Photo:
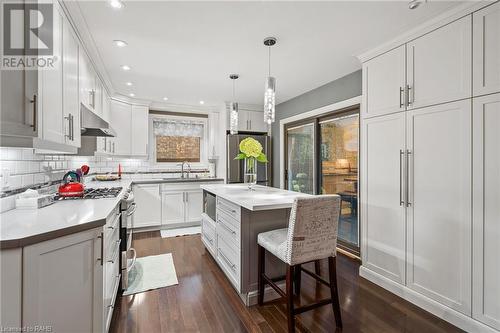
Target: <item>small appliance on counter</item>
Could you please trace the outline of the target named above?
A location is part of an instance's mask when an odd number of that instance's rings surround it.
[[[64,175],[63,180],[63,184],[59,187],[58,191],[58,195],[60,198],[73,197],[83,197],[84,193],[84,186],[81,182],[81,176],[79,172],[75,171],[69,171]]]

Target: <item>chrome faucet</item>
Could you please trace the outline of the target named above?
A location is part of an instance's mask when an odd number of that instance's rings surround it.
[[[191,167],[189,163],[187,161],[183,161],[185,162],[182,162],[181,167],[181,178],[185,178],[184,168],[184,165],[186,165],[188,169],[187,172],[187,176],[186,178],[190,178]]]

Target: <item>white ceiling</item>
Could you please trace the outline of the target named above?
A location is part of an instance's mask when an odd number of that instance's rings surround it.
[[[241,103],[262,104],[264,84],[267,73],[268,49],[261,43],[266,36],[276,36],[279,42],[272,49],[272,75],[277,78],[277,102],[282,102],[350,73],[361,67],[354,55],[383,43],[459,3],[455,1],[431,1],[415,10],[409,10],[407,1],[264,2],[178,2],[156,1],[126,1],[123,10],[112,9],[105,1],[81,1],[79,5],[115,92],[127,95],[132,92],[139,98],[161,103],[164,96],[169,98],[168,103],[195,105],[202,99],[206,105],[217,105],[232,98],[232,84],[228,76],[231,72],[241,74],[236,86],[237,100]],[[111,42],[117,38],[128,42],[128,47],[118,48]],[[130,71],[124,72],[120,68],[124,63],[132,67]],[[126,81],[134,82],[133,88],[125,86]]]

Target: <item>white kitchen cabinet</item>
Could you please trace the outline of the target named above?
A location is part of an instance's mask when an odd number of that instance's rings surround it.
[[[472,206],[471,189],[472,118],[470,100],[465,100],[412,111],[407,115],[408,179],[407,216],[408,226],[407,239],[408,255],[407,272],[408,276],[407,283],[408,287],[451,308],[471,316],[471,256],[472,246],[471,242],[472,232],[471,210]]]
[[[162,198],[160,194],[160,184],[136,184],[133,188],[134,199],[137,207],[134,216],[134,227],[141,227],[160,226],[162,222],[161,211],[162,213]]]
[[[63,30],[62,56],[63,62],[63,66],[62,70],[63,76],[62,82],[63,92],[62,100],[63,104],[65,143],[72,146],[79,147],[81,146],[81,134],[80,109],[78,83],[78,54],[79,46],[78,41],[68,21],[64,19]]]
[[[95,114],[96,114],[102,118],[103,116],[103,101],[104,89],[102,84],[99,78],[95,72],[94,73],[94,102],[94,110]]]
[[[182,190],[173,190],[171,191],[162,191],[162,225],[165,226],[172,225],[181,224],[185,222],[185,192]]]
[[[377,116],[405,110],[405,93],[406,75],[405,71],[406,53],[405,45],[402,45],[368,61],[363,64],[363,91],[365,92],[363,96],[363,107],[361,111],[363,117]]]
[[[186,214],[185,221],[188,223],[196,223],[201,221],[201,216],[203,212],[203,189],[193,189],[185,192],[185,201],[186,211],[185,216]]]
[[[22,248],[16,248],[14,249],[5,249],[0,251],[0,327],[5,327],[18,328],[22,327],[22,321],[21,317],[22,311]]]
[[[409,90],[407,103],[409,108],[413,109],[471,97],[472,73],[472,19],[469,15],[437,29],[412,41],[407,44],[407,78]]]
[[[63,103],[63,18],[56,4],[53,8],[53,54],[55,58],[53,64],[53,68],[44,70],[39,70],[39,75],[41,79],[40,93],[41,103],[40,115],[41,129],[41,133],[40,137],[44,140],[56,143],[65,143]]]
[[[117,135],[113,138],[112,145],[112,153],[118,155],[131,155],[131,138],[132,134],[131,130],[131,116],[132,108],[130,104],[119,101],[113,100],[111,108],[111,126],[115,131]]]
[[[80,102],[84,105],[89,109],[93,111],[94,109],[94,94],[95,76],[93,72],[92,66],[89,59],[86,54],[84,49],[81,46],[79,49],[79,84],[80,98]]]
[[[50,325],[53,332],[103,332],[103,260],[101,256],[102,250],[102,227],[27,246],[23,249],[23,312],[22,319],[24,327],[34,327],[42,325]]]
[[[148,146],[148,129],[149,121],[148,123],[149,110],[147,106],[132,105],[131,114],[131,155],[138,156],[146,156],[148,153],[147,144]]]
[[[474,199],[473,206],[473,247],[473,317],[478,320],[500,331],[500,261],[498,255],[500,251],[500,225],[499,221],[500,213],[500,150],[499,146],[500,138],[500,93],[473,99],[473,195]]]
[[[238,113],[238,131],[257,132],[268,133],[268,127],[264,120],[263,111],[240,109]],[[227,116],[227,121],[226,125],[228,130],[230,127],[230,116],[228,111]]]
[[[473,93],[476,96],[498,92],[500,92],[500,2],[496,2],[474,13],[473,14]]]
[[[102,117],[105,121],[109,122],[111,117],[110,115],[111,111],[111,99],[109,95],[105,89],[103,91],[102,110]]]
[[[363,212],[361,216],[363,234],[362,247],[363,265],[377,273],[398,283],[405,284],[406,228],[405,224],[404,187],[405,112],[392,114],[363,120],[361,133],[362,137],[361,154],[361,193],[362,197],[361,208]]]

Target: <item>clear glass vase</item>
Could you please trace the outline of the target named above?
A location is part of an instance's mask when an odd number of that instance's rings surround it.
[[[250,157],[249,158],[245,158],[244,163],[244,183],[247,184],[249,189],[252,190],[252,188],[257,182],[257,162],[256,158]]]

